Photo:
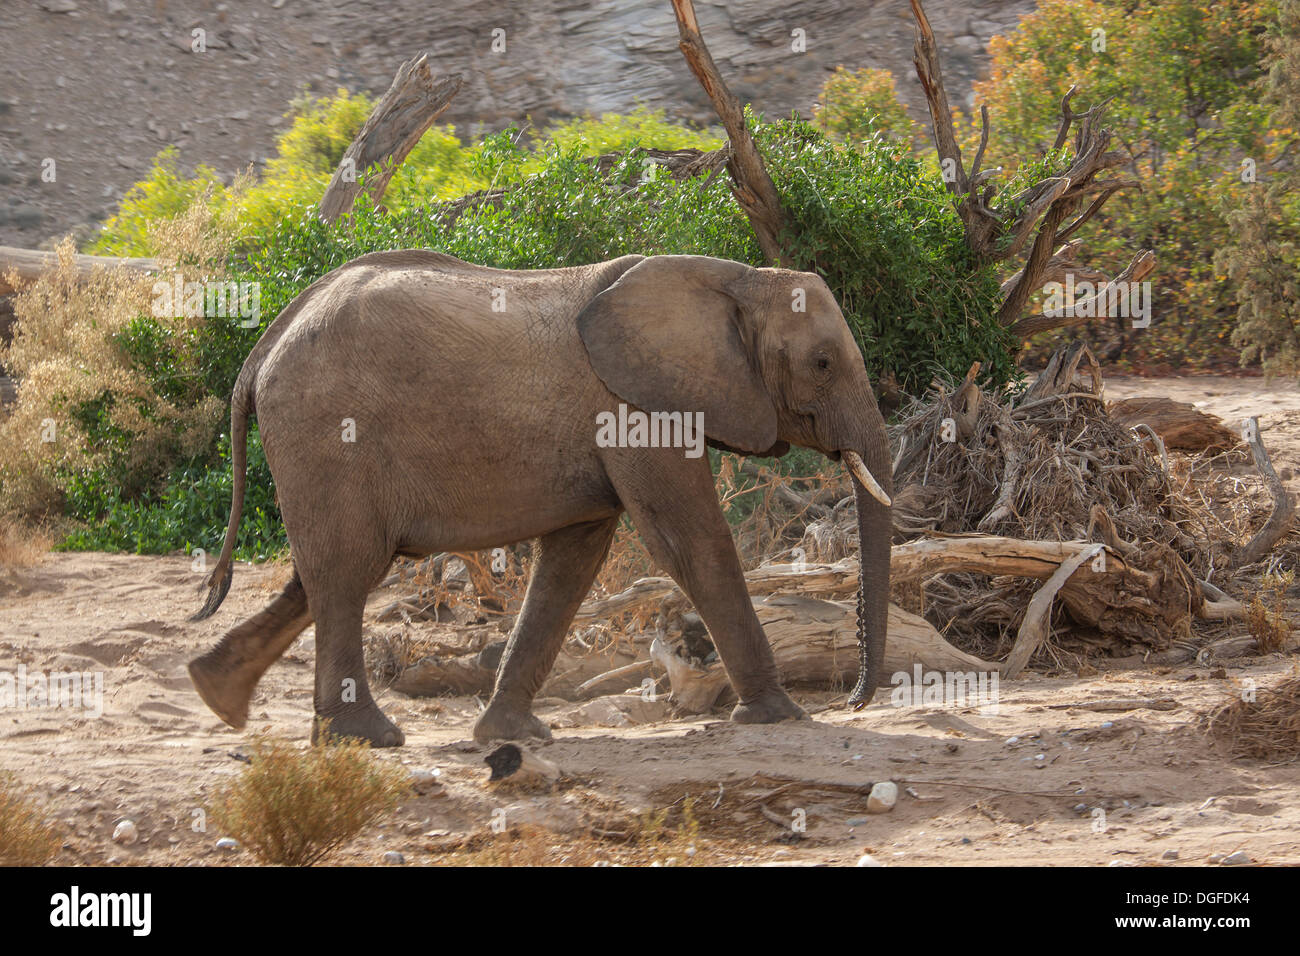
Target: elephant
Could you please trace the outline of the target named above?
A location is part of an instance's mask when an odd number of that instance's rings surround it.
[[[242,367],[231,396],[232,503],[226,537],[195,621],[213,615],[228,592],[245,488],[249,415],[255,414],[290,547],[294,576],[273,601],[188,665],[199,696],[227,725],[243,728],[256,682],[310,622],[316,625],[313,742],[326,734],[397,747],[405,738],[370,695],[363,660],[362,615],[367,596],[397,558],[485,549],[534,540],[531,577],[496,673],[495,689],[472,731],[478,741],[551,737],[531,706],[605,557],[625,512],[653,558],[680,586],[706,624],[738,699],[731,720],[761,724],[807,717],[781,686],[774,657],[750,601],[734,541],[718,501],[708,456],[682,439],[699,422],[709,446],[749,455],[778,456],[797,444],[843,461],[853,476],[860,532],[859,679],[849,700],[861,707],[881,682],[889,593],[891,464],[885,428],[859,348],[827,284],[817,275],[694,255],[627,256],[595,264],[540,270],[498,270],[423,249],[363,254],[311,284],[269,325]]]

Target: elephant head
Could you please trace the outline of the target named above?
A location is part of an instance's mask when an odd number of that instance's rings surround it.
[[[882,675],[889,595],[892,471],[884,422],[876,403],[860,351],[828,286],[815,274],[763,268],[701,256],[655,256],[640,261],[594,299],[578,317],[578,328],[596,374],[617,397],[647,412],[702,412],[704,430],[712,444],[745,454],[780,455],[793,443],[843,461],[853,475],[859,525],[860,569],[858,606],[859,678],[849,702],[857,707],[869,702]]]

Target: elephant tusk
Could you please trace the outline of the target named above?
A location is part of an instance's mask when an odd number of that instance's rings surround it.
[[[892,503],[889,496],[878,483],[866,466],[864,460],[854,451],[842,451],[842,457],[849,470],[852,474],[873,497],[886,507],[890,507]]]

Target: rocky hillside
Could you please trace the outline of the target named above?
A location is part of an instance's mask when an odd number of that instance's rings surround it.
[[[381,93],[401,60],[428,50],[440,71],[465,73],[466,84],[445,117],[468,133],[646,104],[703,123],[713,114],[676,48],[676,30],[668,0],[531,0],[525,4],[490,0],[176,0],[8,0],[0,6],[0,244],[37,246],[74,229],[86,235],[167,144],[178,145],[184,167],[206,163],[228,176],[270,154],[290,99],[302,91],[323,92],[341,86]],[[836,66],[884,66],[894,71],[909,105],[923,110],[910,62],[913,30],[907,3],[900,0],[696,0],[704,35],[734,90],[768,114],[809,113],[826,74]],[[930,0],[926,7],[945,52],[949,90],[966,93],[986,62],[986,43],[1034,7],[1032,0]],[[195,53],[195,31],[201,31],[207,49]]]

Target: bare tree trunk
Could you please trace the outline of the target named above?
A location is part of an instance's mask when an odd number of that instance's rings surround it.
[[[392,84],[344,155],[319,203],[317,216],[325,222],[333,222],[350,211],[362,188],[361,176],[366,174],[365,188],[375,203],[381,198],[394,172],[460,89],[462,78],[460,74],[452,74],[433,80],[426,53],[402,63]]]
[[[680,37],[679,46],[691,70],[709,97],[729,137],[731,152],[728,168],[733,180],[733,194],[753,227],[766,262],[772,266],[791,265],[778,238],[784,223],[784,213],[775,187],[765,167],[745,121],[744,106],[726,85],[700,33],[692,0],[672,0]]]

